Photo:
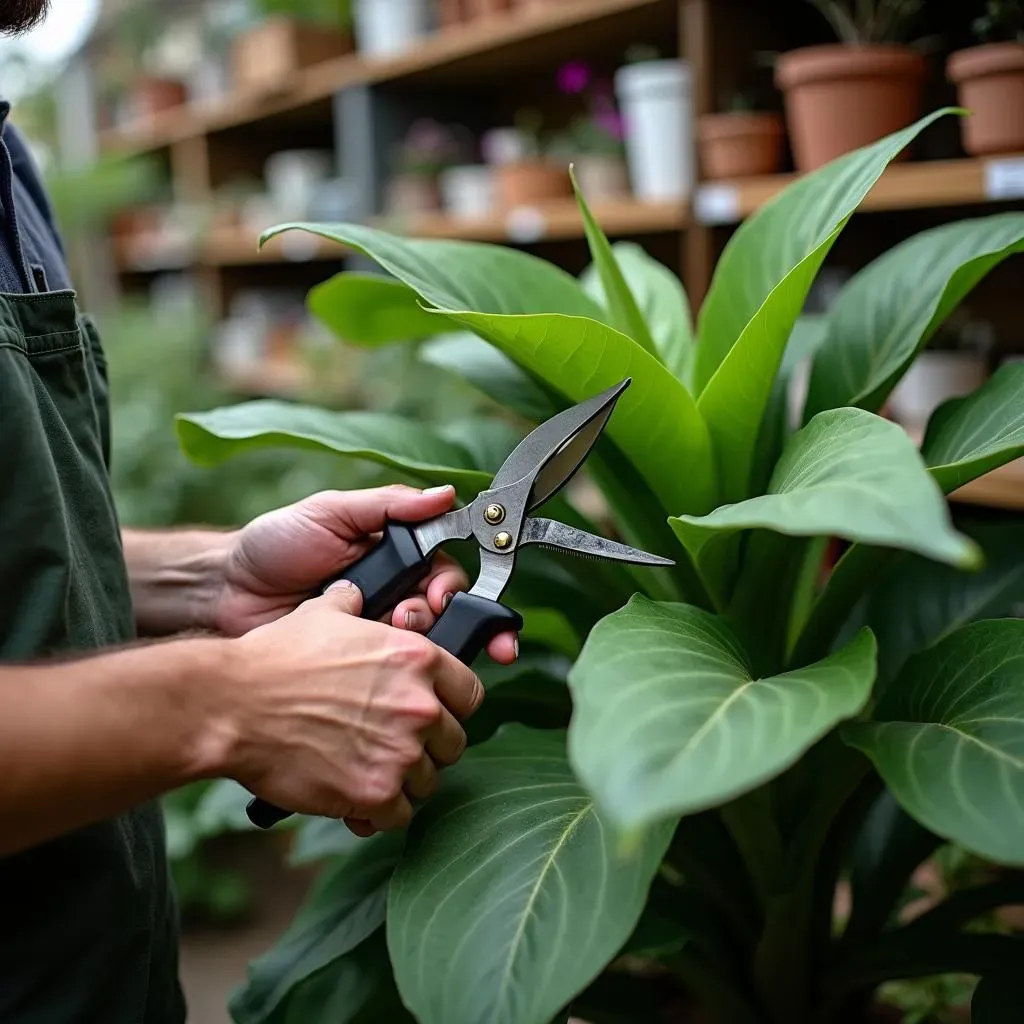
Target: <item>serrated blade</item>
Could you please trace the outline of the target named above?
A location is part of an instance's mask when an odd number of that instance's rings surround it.
[[[675,565],[674,561],[650,554],[641,550],[600,537],[555,521],[541,518],[526,518],[519,543],[520,547],[533,544],[565,551],[572,554],[639,565],[664,567]]]

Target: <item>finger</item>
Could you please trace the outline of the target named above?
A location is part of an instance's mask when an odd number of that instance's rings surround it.
[[[435,616],[424,597],[415,597],[401,602],[395,609],[390,618],[390,624],[396,628],[422,633],[426,633],[433,625],[435,621]]]
[[[307,502],[318,522],[347,539],[379,533],[389,520],[401,522],[417,522],[436,517],[450,510],[455,500],[455,490],[451,485],[425,490],[419,490],[402,485],[391,486],[346,492],[330,491],[316,495]]]
[[[424,734],[426,752],[435,764],[444,767],[455,765],[465,750],[467,742],[466,733],[458,721],[447,709],[443,709],[439,721]]]
[[[404,789],[407,796],[410,800],[427,800],[436,793],[439,783],[437,766],[428,754],[424,753],[415,766],[409,771]]]
[[[427,599],[430,607],[436,615],[440,615],[456,593],[467,590],[469,586],[469,581],[462,569],[456,565],[443,565],[427,582]]]
[[[361,614],[363,603],[363,597],[360,591],[354,584],[347,580],[341,580],[331,585],[320,600],[326,603],[333,609],[345,614],[357,617]]]
[[[370,824],[378,831],[382,832],[399,830],[405,827],[412,821],[413,811],[412,806],[407,796],[403,793],[387,804],[373,811],[370,816]]]
[[[433,674],[434,692],[443,705],[459,720],[467,718],[475,712],[483,700],[484,693],[481,681],[469,668],[438,646],[436,650],[438,655]]]
[[[367,839],[376,834],[376,830],[372,824],[368,821],[360,819],[345,819],[344,823],[351,833],[360,838]]]
[[[487,648],[488,655],[496,662],[503,665],[513,665],[518,658],[519,652],[518,636],[513,633],[503,633],[490,642]]]

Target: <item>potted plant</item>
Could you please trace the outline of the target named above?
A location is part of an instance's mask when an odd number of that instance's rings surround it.
[[[848,152],[870,143],[913,122],[920,112],[927,69],[925,58],[901,43],[923,3],[919,0],[809,0],[829,22],[841,41],[837,44],[801,48],[779,57],[775,78],[785,97],[787,121],[798,171],[805,172],[813,170]]]
[[[627,53],[626,62],[615,75],[615,90],[624,120],[629,171],[634,193],[641,200],[659,201],[685,199],[692,193],[696,181],[693,129],[692,69],[687,62],[676,59],[663,59],[657,52],[644,47],[634,47]]]
[[[781,116],[774,112],[757,110],[752,99],[745,94],[736,93],[727,112],[702,116],[698,122],[699,154],[704,177],[709,180],[732,179],[774,174],[783,169],[785,132]]]
[[[982,44],[951,55],[948,64],[948,76],[958,87],[960,104],[973,114],[963,122],[963,146],[973,157],[1024,152],[1024,4],[1019,0],[988,0],[985,14],[975,22],[974,30]]]
[[[570,196],[571,185],[565,162],[553,157],[549,151],[550,140],[545,136],[542,115],[534,109],[523,109],[516,113],[514,130],[500,129],[488,135],[486,154],[493,168],[497,204],[505,210],[541,204]]]
[[[582,192],[590,202],[604,202],[622,198],[631,194],[625,154],[625,131],[623,119],[617,108],[612,84],[596,75],[587,63],[575,61],[563,65],[557,76],[558,89],[564,96],[578,96],[586,108],[571,121],[566,131],[548,149],[553,155],[562,153],[573,163],[576,176]]]
[[[386,58],[405,52],[430,31],[432,8],[427,0],[355,0],[354,14],[356,41],[359,52],[369,57]]]
[[[352,52],[352,44],[350,0],[257,0],[256,8],[260,18],[252,27],[238,35],[232,48],[232,74],[235,88],[241,90],[264,91],[286,88],[290,83],[291,77],[297,70]]]
[[[413,123],[395,154],[392,175],[385,186],[385,212],[388,216],[409,217],[440,210],[439,176],[442,172],[463,162],[465,149],[456,129],[425,117]]]
[[[601,1023],[702,1019],[715,1024],[868,1024],[879,988],[898,980],[969,973],[978,1004],[1007,1008],[987,1020],[1017,1020],[1023,936],[991,923],[993,909],[1024,900],[1020,871],[993,882],[962,881],[932,908],[905,913],[919,867],[939,851],[966,850],[990,864],[1024,867],[1024,622],[1012,616],[1024,592],[1024,529],[1019,518],[998,522],[952,513],[945,495],[1023,454],[1024,364],[1005,366],[975,393],[938,409],[920,446],[877,412],[932,335],[981,277],[1024,248],[1024,213],[1006,213],[944,224],[901,243],[849,279],[816,332],[793,332],[814,278],[845,225],[893,160],[936,115],[793,183],[731,236],[694,328],[685,292],[669,270],[629,243],[612,246],[589,218],[592,264],[579,280],[534,256],[501,246],[402,238],[358,224],[284,225],[272,232],[309,232],[371,257],[391,279],[344,272],[314,289],[308,307],[349,343],[415,342],[420,360],[471,384],[503,408],[462,424],[378,417],[259,402],[179,417],[179,436],[190,457],[211,467],[261,446],[311,447],[396,468],[420,486],[453,482],[464,501],[477,497],[529,426],[629,375],[634,379],[591,462],[615,531],[677,561],[674,569],[644,572],[537,551],[522,560],[506,601],[527,619],[514,669],[478,661],[487,700],[467,724],[470,748],[405,831],[357,841],[339,821],[305,820],[297,830],[296,860],[320,859],[325,873],[287,936],[255,964],[230,1006],[236,1023],[374,1021],[396,1024],[564,1024],[570,1016]],[[806,353],[813,359],[808,398],[795,429],[783,423],[791,365]],[[588,525],[570,487],[559,497],[564,515]],[[821,572],[831,537],[846,545],[836,567]]]

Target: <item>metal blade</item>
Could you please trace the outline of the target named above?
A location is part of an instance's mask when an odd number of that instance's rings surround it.
[[[673,561],[600,537],[555,521],[538,518],[527,518],[520,539],[520,547],[533,544],[561,550],[575,554],[639,565],[654,566],[673,566]]]
[[[427,558],[449,541],[467,540],[473,536],[472,514],[470,508],[466,507],[443,515],[435,519],[418,524],[413,531],[422,555]]]
[[[566,484],[580,467],[603,430],[615,407],[617,400],[632,381],[627,379],[602,393],[561,413],[539,426],[521,442],[505,463],[495,478],[492,487],[498,489],[510,486],[532,476],[534,480],[529,501],[529,509],[535,508],[544,503]]]

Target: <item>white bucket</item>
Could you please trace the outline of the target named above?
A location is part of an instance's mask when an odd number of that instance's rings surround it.
[[[623,66],[616,74],[616,92],[626,125],[628,161],[634,194],[639,199],[657,201],[689,198],[695,186],[695,155],[693,137],[692,72],[688,63],[678,60],[658,60]]]
[[[402,53],[410,48],[430,30],[430,6],[427,0],[356,0],[354,11],[354,28],[358,51],[369,56],[383,57]]]
[[[484,218],[493,211],[495,204],[495,193],[492,169],[486,166],[467,165],[448,169],[440,175],[440,185],[444,207],[452,216],[460,218]]]

